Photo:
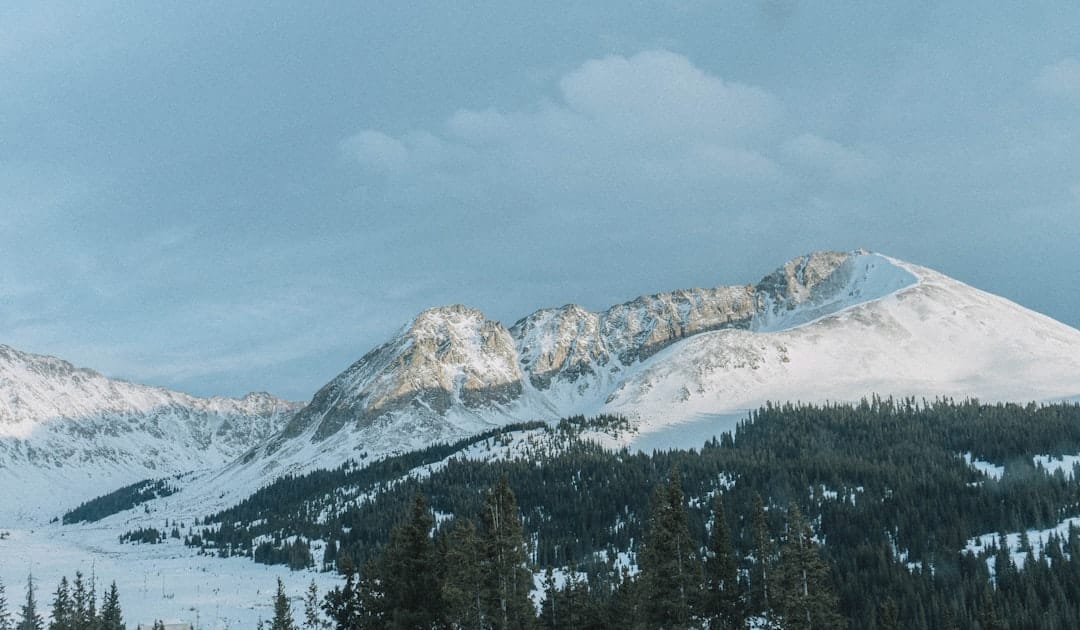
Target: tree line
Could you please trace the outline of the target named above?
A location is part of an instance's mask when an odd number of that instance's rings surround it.
[[[54,592],[50,615],[50,622],[46,625],[36,597],[37,586],[31,573],[27,578],[25,599],[16,613],[9,608],[3,583],[0,583],[0,630],[125,630],[117,587],[114,581],[102,597],[99,609],[96,588],[96,580],[92,579],[87,583],[82,573],[77,571],[72,582],[64,575]]]

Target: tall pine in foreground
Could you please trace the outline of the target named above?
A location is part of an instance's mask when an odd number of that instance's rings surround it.
[[[507,477],[503,476],[495,486],[488,491],[483,510],[485,529],[483,541],[483,564],[486,581],[484,592],[487,622],[497,630],[530,628],[535,620],[535,612],[529,597],[533,584],[532,574],[527,567],[528,551],[516,502]]]
[[[449,534],[443,558],[444,576],[441,593],[444,602],[446,619],[453,628],[482,630],[485,628],[484,585],[481,544],[476,527],[471,519],[458,517],[454,519],[453,528]]]
[[[734,551],[721,495],[717,493],[713,503],[713,525],[710,535],[705,564],[705,592],[702,604],[703,615],[710,621],[710,628],[742,628],[744,624],[744,604],[738,577],[738,559]]]
[[[51,615],[51,621],[49,625],[49,630],[73,630],[73,612],[67,577],[63,575],[54,594]]]
[[[751,531],[753,546],[753,556],[749,579],[750,612],[757,614],[766,614],[771,608],[770,595],[771,567],[773,562],[774,548],[763,500],[759,494],[755,494],[753,499]]]
[[[697,552],[698,543],[690,536],[681,486],[681,479],[677,471],[672,471],[668,483],[660,487],[655,494],[640,557],[641,593],[644,609],[644,627],[672,629],[693,627],[696,609],[699,603],[703,579],[701,561]]]
[[[32,574],[29,574],[27,580],[27,593],[25,602],[21,607],[20,621],[16,626],[16,630],[44,630],[44,622],[37,610],[37,604],[34,594],[35,588]]]
[[[428,628],[436,624],[442,613],[441,598],[437,572],[435,552],[431,537],[434,520],[423,494],[416,494],[407,520],[392,530],[389,543],[379,563],[378,571],[380,576],[381,604],[385,611],[386,627],[395,629]]]
[[[292,615],[291,605],[285,593],[283,583],[280,577],[277,580],[277,586],[274,598],[274,616],[270,626],[270,630],[297,630]]]
[[[798,506],[793,504],[788,511],[788,532],[780,553],[780,562],[777,570],[774,609],[780,617],[781,627],[787,630],[839,629],[845,626],[844,620],[838,613],[838,602],[830,587],[829,569],[820,555],[809,527],[804,521]]]
[[[14,625],[7,602],[6,594],[3,582],[0,580],[0,630],[13,630]]]
[[[118,591],[114,580],[105,595],[102,604],[99,621],[99,630],[124,630],[124,626],[122,618],[122,613],[119,601]]]

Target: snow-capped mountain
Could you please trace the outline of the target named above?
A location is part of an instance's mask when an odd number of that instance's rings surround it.
[[[0,487],[10,494],[6,512],[19,508],[15,491],[24,491],[29,495],[45,492],[56,505],[70,506],[126,483],[212,467],[220,467],[279,431],[301,405],[281,400],[265,393],[253,393],[241,398],[200,398],[174,391],[112,379],[54,357],[31,354],[0,345]]]
[[[473,309],[455,305],[424,311],[389,342],[372,351],[323,388],[261,455],[273,453],[273,466],[304,466],[309,460],[336,461],[360,454],[405,450],[514,421],[557,418],[578,413],[617,412],[634,418],[640,431],[734,413],[772,401],[855,401],[873,394],[926,397],[975,397],[987,400],[1044,400],[1080,394],[1080,331],[928,269],[860,249],[854,252],[817,252],[789,261],[754,285],[682,290],[647,296],[595,313],[574,304],[535,312],[508,328]]]

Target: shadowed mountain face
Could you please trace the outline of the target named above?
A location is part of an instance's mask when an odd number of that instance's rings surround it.
[[[430,425],[445,421],[452,425],[495,424],[511,419],[546,417],[562,413],[595,412],[640,365],[681,340],[713,331],[734,330],[769,332],[793,327],[916,284],[916,276],[881,257],[861,250],[854,252],[817,252],[789,261],[755,285],[686,289],[641,297],[596,313],[574,304],[537,311],[507,328],[474,309],[461,306],[438,307],[423,312],[391,341],[373,350],[324,387],[290,423],[284,437],[294,437],[308,430],[317,442],[348,426],[366,428],[407,414]]]

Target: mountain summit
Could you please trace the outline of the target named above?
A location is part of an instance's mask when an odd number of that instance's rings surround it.
[[[597,313],[575,305],[540,310],[507,327],[466,306],[451,306],[425,310],[390,341],[370,352],[319,391],[308,406],[295,416],[271,451],[295,437],[316,445],[334,436],[328,447],[378,452],[403,449],[513,421],[557,418],[568,415],[618,412],[635,418],[642,430],[714,414],[739,413],[769,401],[855,400],[874,394],[1032,400],[1080,394],[1080,331],[922,267],[864,250],[849,252],[816,252],[789,261],[755,284],[683,290],[644,296]]]

